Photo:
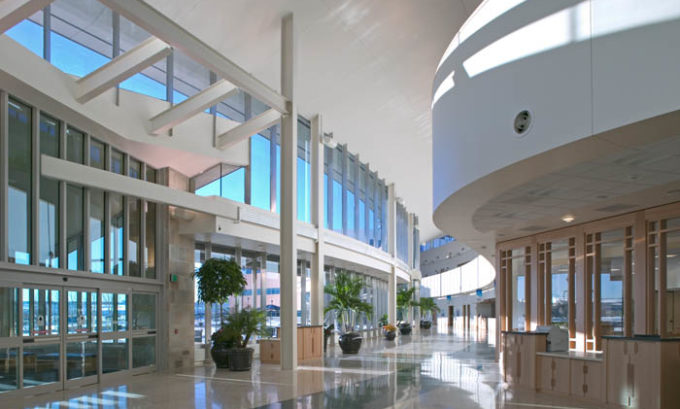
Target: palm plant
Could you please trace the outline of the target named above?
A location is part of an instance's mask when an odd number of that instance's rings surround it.
[[[418,303],[422,311],[422,312],[427,313],[425,312],[432,314],[432,312],[437,312],[437,314],[440,310],[439,306],[436,303],[433,298],[427,297],[423,297],[425,298],[421,298],[420,302]]]
[[[258,335],[262,336],[266,335],[266,314],[264,310],[246,308],[246,309],[229,314],[221,329],[225,334],[225,338],[232,341],[235,348],[246,348],[250,339],[254,335]]]
[[[407,309],[410,307],[414,307],[419,305],[417,301],[412,298],[415,292],[415,287],[410,288],[402,288],[398,291],[397,296],[397,307],[401,314],[402,321],[407,321],[406,317],[407,313]]]
[[[334,282],[326,285],[323,292],[332,296],[331,300],[325,308],[323,312],[335,311],[338,317],[338,321],[342,324],[342,329],[346,332],[352,332],[354,328],[354,313],[360,313],[371,314],[373,310],[373,306],[365,302],[361,298],[361,291],[364,286],[364,280],[360,277],[351,275],[345,272],[342,272],[336,275]]]

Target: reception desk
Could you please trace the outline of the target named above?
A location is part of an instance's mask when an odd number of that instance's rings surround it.
[[[677,378],[680,371],[680,338],[661,338],[652,336],[619,337],[603,336],[602,352],[594,353],[570,352],[546,352],[546,334],[529,332],[504,331],[502,335],[503,375],[506,382],[514,387],[527,388],[542,392],[573,397],[585,401],[603,404],[613,408],[661,409],[680,408],[680,389],[677,385]]]
[[[321,358],[323,353],[323,326],[306,326],[297,328],[297,359],[298,363],[307,360]],[[280,363],[280,339],[276,338],[270,339],[262,339],[259,341],[260,349],[260,361],[263,363]]]

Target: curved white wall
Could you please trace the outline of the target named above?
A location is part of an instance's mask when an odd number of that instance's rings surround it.
[[[423,278],[421,283],[421,296],[442,297],[450,295],[467,294],[475,291],[478,289],[485,289],[493,285],[496,273],[492,264],[485,258],[481,256],[477,257],[464,265],[444,272]],[[422,291],[425,287],[428,291]]]
[[[677,69],[680,62],[680,0],[591,0],[587,1],[495,0],[484,2],[463,27],[443,57],[433,85],[433,155],[435,224],[465,242],[466,237],[452,228],[461,217],[451,215],[453,208],[442,205],[464,189],[512,165],[573,142],[587,139],[602,132],[680,109],[680,82]],[[537,164],[524,169],[524,173],[484,186],[498,194],[516,180],[531,178],[552,168],[569,165],[579,161],[579,157],[565,158],[564,163]],[[467,189],[467,193],[480,197],[455,200],[456,211],[468,216],[487,199],[486,194]],[[530,128],[521,138],[516,135],[513,128],[514,118],[521,110],[529,110],[534,118]],[[463,235],[481,236],[470,225],[463,228]],[[630,141],[608,140],[613,147]]]

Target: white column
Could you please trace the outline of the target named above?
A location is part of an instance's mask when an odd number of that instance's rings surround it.
[[[395,323],[397,319],[396,291],[397,287],[396,268],[394,265],[391,268],[391,272],[388,281],[388,319],[389,323]]]
[[[312,257],[311,270],[311,284],[310,288],[311,306],[311,325],[323,325],[324,317],[324,287],[325,283],[324,258],[324,236],[325,232],[324,219],[325,210],[324,205],[324,146],[322,143],[323,131],[321,115],[317,115],[311,119],[311,185],[312,223],[316,226],[318,234],[315,252]]]
[[[297,326],[296,285],[297,273],[296,216],[297,210],[296,193],[297,133],[297,113],[294,100],[295,62],[295,40],[293,20],[293,15],[289,14],[282,19],[281,45],[281,87],[283,96],[287,99],[287,106],[288,114],[283,117],[281,125],[281,193],[280,220],[280,255],[281,343],[281,369],[286,370],[295,370],[297,366]]]
[[[396,269],[395,265],[396,261],[396,201],[394,184],[390,184],[388,187],[387,210],[387,219],[384,224],[384,228],[387,228],[388,250],[393,259],[393,263],[388,284],[388,320],[392,323],[396,322],[397,317],[396,294],[397,279],[396,274]]]

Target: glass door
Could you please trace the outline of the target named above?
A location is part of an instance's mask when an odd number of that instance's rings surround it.
[[[101,363],[102,367],[101,371],[104,376],[118,372],[130,369],[130,337],[129,314],[129,294],[121,292],[108,292],[102,291],[101,296]]]
[[[22,320],[22,352],[21,356],[23,371],[22,385],[23,389],[36,388],[43,392],[62,389],[63,383],[61,340],[62,319],[61,288],[36,287],[26,287],[21,290]]]
[[[66,309],[65,307],[66,332],[64,336],[64,358],[65,388],[97,383],[98,379],[99,345],[99,316],[98,291],[90,289],[64,289]]]
[[[20,325],[20,300],[21,294],[20,289],[9,285],[0,284],[0,396],[5,392],[17,390],[20,386],[20,379],[19,375],[21,343],[22,343]]]

